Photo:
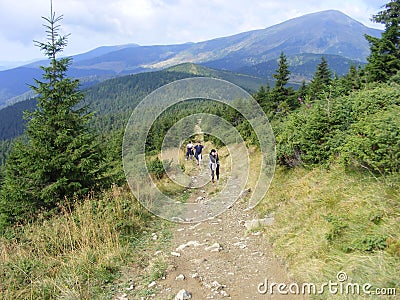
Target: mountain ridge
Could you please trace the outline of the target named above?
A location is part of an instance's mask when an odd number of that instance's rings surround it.
[[[337,10],[327,10],[291,19],[267,28],[248,31],[225,37],[221,37],[201,42],[170,45],[163,45],[141,46],[136,44],[104,47],[97,48],[91,51],[73,57],[73,62],[68,71],[68,76],[81,79],[86,85],[92,85],[109,78],[129,74],[158,70],[187,62],[202,64],[210,68],[240,72],[244,70],[249,70],[249,75],[255,75],[251,68],[277,58],[282,51],[288,56],[309,53],[314,54],[339,55],[348,60],[365,62],[369,52],[369,45],[363,34],[379,36],[380,30],[367,27]],[[28,84],[33,84],[33,78],[40,78],[41,71],[37,66],[37,62],[25,66],[0,72],[0,108],[5,106],[9,101],[29,90]]]

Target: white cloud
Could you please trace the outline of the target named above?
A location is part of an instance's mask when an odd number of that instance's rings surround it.
[[[310,13],[328,9],[335,9],[340,10],[355,19],[370,27],[377,26],[369,21],[372,15],[378,12],[386,0],[349,0],[336,0],[324,1],[318,0],[300,1],[296,0],[276,1],[255,0],[249,1],[235,0],[86,0],[53,0],[54,11],[59,15],[63,14],[62,33],[72,33],[65,53],[69,55],[84,52],[102,45],[113,45],[129,43],[138,43],[144,45],[192,42],[230,35],[245,31],[268,27],[292,18]],[[0,41],[2,46],[0,50],[0,60],[22,60],[37,57],[40,52],[33,45],[33,40],[41,40],[45,39],[42,16],[49,16],[50,0],[22,0],[16,1],[0,0]]]

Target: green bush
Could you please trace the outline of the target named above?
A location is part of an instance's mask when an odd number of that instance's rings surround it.
[[[162,162],[157,156],[156,158],[150,161],[147,165],[148,170],[151,175],[158,179],[161,179],[164,175],[166,173]]]
[[[383,112],[378,112],[368,116],[362,120],[352,125],[345,144],[343,147],[341,160],[347,166],[353,165],[363,167],[375,172],[384,174],[396,172],[400,171],[400,106],[396,106]]]
[[[387,174],[399,171],[400,135],[400,86],[394,83],[377,85],[361,91],[354,92],[347,96],[332,98],[327,95],[322,99],[313,102],[311,106],[304,106],[292,113],[274,128],[276,136],[277,148],[277,159],[280,164],[292,167],[298,165],[312,166],[319,164],[327,165],[339,158],[347,166],[360,166],[376,172]]]

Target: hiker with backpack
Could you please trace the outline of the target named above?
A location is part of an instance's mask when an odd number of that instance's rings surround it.
[[[189,142],[186,146],[186,158],[184,159],[188,160],[189,158],[192,159],[193,155],[193,146],[194,146],[192,142],[190,140]]]
[[[195,155],[194,155],[197,161],[197,165],[201,165],[200,164],[202,161],[202,151],[204,147],[199,140],[197,144],[194,148],[195,150]]]
[[[214,178],[216,174],[217,170],[217,165],[218,167],[217,160],[217,151],[214,149],[213,148],[210,152],[209,156],[210,162],[209,160],[209,164],[211,171],[211,175],[212,183],[216,182],[215,181]],[[218,170],[218,174],[217,179],[219,178],[219,168]]]
[[[219,156],[217,151],[215,151],[216,168],[215,173],[217,182],[219,179],[219,168],[220,170]]]

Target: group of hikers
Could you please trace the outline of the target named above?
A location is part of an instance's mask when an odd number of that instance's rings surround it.
[[[192,160],[194,155],[197,162],[197,165],[200,165],[202,161],[202,152],[204,148],[200,141],[198,141],[196,147],[190,140],[189,142],[186,146],[186,155],[185,159],[188,160],[188,159]],[[211,179],[213,184],[216,180],[214,179],[219,180],[219,169],[220,165],[219,160],[219,156],[217,150],[213,149],[210,151],[209,158],[209,164],[211,171]]]

